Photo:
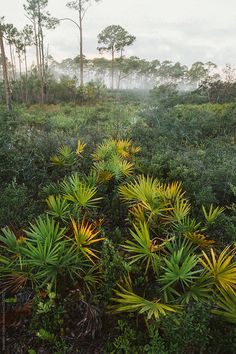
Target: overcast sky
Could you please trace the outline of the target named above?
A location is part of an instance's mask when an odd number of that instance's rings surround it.
[[[236,64],[236,0],[103,0],[99,3],[94,3],[88,11],[84,21],[84,53],[87,57],[91,58],[99,55],[97,51],[97,34],[108,25],[120,25],[137,38],[135,44],[125,52],[126,56],[135,55],[149,60],[153,59],[178,61],[188,65],[196,61],[212,61],[219,65],[223,65],[227,63]],[[49,52],[57,61],[67,57],[75,57],[79,50],[78,30],[74,24],[68,21],[63,21],[57,29],[46,33],[46,41],[49,45]],[[7,22],[14,23],[15,27],[22,28],[27,22],[22,5],[26,0],[1,0],[1,15],[5,16]],[[49,0],[48,10],[57,18],[70,17],[77,21],[77,12],[66,7],[67,0]]]

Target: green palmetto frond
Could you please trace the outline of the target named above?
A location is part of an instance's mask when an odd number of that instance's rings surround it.
[[[46,212],[50,215],[58,219],[60,219],[63,221],[64,221],[68,218],[69,214],[69,210],[70,204],[64,199],[59,195],[57,196],[50,195],[47,199],[46,202],[48,206],[49,210]]]
[[[27,236],[27,241],[31,242],[32,243],[36,243],[41,242],[39,243],[44,244],[46,242],[53,243],[60,240],[64,237],[66,229],[64,228],[60,228],[59,224],[55,222],[55,220],[47,216],[46,218],[38,217],[35,222],[34,224],[30,222],[30,229],[25,231],[25,232]]]
[[[94,250],[91,246],[96,243],[103,240],[104,239],[103,237],[97,238],[101,230],[97,230],[95,226],[91,224],[88,223],[85,219],[80,223],[76,223],[74,219],[72,217],[71,219],[73,231],[75,247],[85,255],[90,261],[94,263],[94,262],[91,257],[99,258],[96,254],[96,250]]]
[[[116,154],[116,144],[115,140],[108,140],[99,145],[94,154],[92,155],[95,161],[100,161],[104,160],[106,161],[110,158]]]
[[[235,324],[236,324],[236,294],[232,293],[228,293],[222,292],[222,296],[220,297],[216,303],[216,304],[218,307],[219,308],[212,311],[212,312],[222,317],[228,322]]]
[[[204,230],[206,229],[201,227],[201,222],[198,223],[195,218],[191,218],[188,216],[187,216],[178,222],[173,222],[172,225],[175,230],[181,234],[197,232],[201,232],[206,231]]]
[[[70,148],[71,147],[66,145],[61,147],[58,150],[57,155],[55,155],[50,158],[51,162],[53,165],[62,166],[72,166],[75,162],[75,156],[76,158],[75,152]]]
[[[236,295],[236,263],[234,259],[236,252],[235,248],[230,249],[230,246],[227,246],[220,254],[218,257],[213,249],[210,250],[211,257],[207,255],[203,250],[202,252],[204,257],[200,259],[200,262],[203,266],[205,270],[206,276],[213,281],[217,288],[221,291],[230,292],[234,292]]]
[[[24,268],[29,269],[30,273],[30,277],[32,281],[37,283],[39,287],[43,287],[48,283],[52,283],[54,287],[57,282],[57,278],[59,274],[66,274],[71,278],[77,277],[81,275],[82,270],[83,266],[83,261],[78,256],[77,252],[72,248],[67,247],[68,241],[62,241],[52,243],[48,241],[43,244],[39,241],[35,244],[28,243],[24,250],[25,260],[24,258],[23,264]]]
[[[140,215],[140,220],[144,220],[144,216],[147,216],[147,222],[149,223],[155,218],[164,216],[168,213],[173,209],[168,201],[164,198],[163,193],[162,187],[158,180],[148,176],[146,177],[142,175],[137,177],[135,181],[119,187],[118,191],[122,200],[126,201],[130,206],[130,211],[137,219]]]
[[[79,178],[77,174],[74,174],[62,183],[61,185],[63,193],[63,198],[74,204],[77,208],[81,207],[86,208],[94,208],[98,206],[98,202],[102,199],[102,197],[98,197],[94,198],[97,192],[97,188],[89,183],[87,183]]]
[[[181,308],[177,306],[173,306],[166,304],[160,303],[160,299],[156,300],[156,299],[151,301],[144,298],[140,296],[135,294],[130,286],[124,288],[122,285],[118,285],[120,290],[115,290],[116,297],[111,299],[118,304],[110,306],[110,308],[113,313],[128,312],[137,312],[140,314],[145,314],[148,320],[152,318],[158,319],[162,316],[166,316],[168,314],[177,312]]]
[[[139,222],[139,226],[134,224],[134,231],[130,230],[132,236],[134,241],[127,240],[125,245],[123,245],[123,248],[130,253],[134,253],[135,254],[130,256],[130,264],[139,261],[146,264],[146,268],[145,273],[148,271],[150,264],[155,272],[157,270],[159,262],[159,257],[158,252],[163,249],[166,243],[170,242],[170,239],[162,240],[159,244],[157,239],[151,239],[149,229],[146,223]]]
[[[210,207],[209,211],[207,212],[204,206],[202,206],[202,208],[205,218],[208,223],[214,223],[216,219],[220,214],[224,212],[225,209],[223,207],[219,207],[213,208],[213,204],[211,204]]]
[[[209,301],[210,298],[212,294],[212,290],[211,285],[205,278],[200,276],[197,280],[190,284],[190,285],[185,291],[183,294],[179,294],[180,296],[178,300],[179,302],[180,303],[184,305],[189,303],[192,301],[200,302],[204,302]]]
[[[18,254],[20,251],[20,245],[17,239],[17,238],[11,229],[7,227],[2,229],[2,235],[0,235],[0,241],[2,242],[2,246],[8,250],[6,251],[12,252],[10,253]],[[4,260],[4,257],[3,258]]]
[[[177,285],[181,285],[182,290],[183,290],[190,286],[198,277],[202,270],[196,269],[198,262],[198,256],[191,254],[186,255],[183,248],[181,248],[173,253],[170,258],[164,258],[165,267],[163,267],[164,273],[161,278],[161,282],[165,285],[163,289],[173,286]]]

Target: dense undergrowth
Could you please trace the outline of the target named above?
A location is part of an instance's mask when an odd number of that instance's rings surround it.
[[[236,211],[236,183],[235,104],[167,105],[155,99],[155,95],[144,103],[137,100],[109,100],[89,106],[58,105],[19,107],[10,115],[1,108],[0,159],[1,205],[0,209],[1,243],[1,289],[5,297],[6,316],[5,321],[8,352],[52,353],[234,353],[236,349],[236,263],[235,259]]]

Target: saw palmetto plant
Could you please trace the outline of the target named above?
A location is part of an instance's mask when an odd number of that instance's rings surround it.
[[[101,231],[84,219],[83,219],[81,223],[80,222],[76,223],[74,219],[72,217],[71,219],[73,234],[74,238],[73,238],[76,249],[80,252],[93,263],[94,263],[93,259],[91,258],[98,258],[97,253],[96,255],[96,250],[92,248],[92,245],[105,239],[102,237],[97,237],[100,233]]]
[[[66,145],[59,148],[56,155],[53,155],[50,159],[52,164],[56,166],[63,167],[68,167],[73,166],[76,161],[76,155],[75,153],[70,146]]]
[[[218,307],[218,308],[213,310],[212,312],[224,318],[226,321],[231,323],[235,325],[236,323],[236,294],[234,293],[228,293],[222,292],[222,294],[218,299],[216,303],[216,304]]]
[[[141,263],[146,265],[145,268],[145,273],[147,272],[150,266],[151,266],[154,272],[158,271],[160,260],[160,251],[162,251],[164,247],[171,239],[161,240],[157,238],[151,238],[150,232],[147,223],[139,222],[139,225],[133,225],[135,231],[131,230],[130,231],[133,240],[127,240],[125,245],[122,245],[124,249],[132,255],[129,256],[130,264],[140,261]]]
[[[97,191],[97,187],[96,187],[87,181],[82,179],[77,175],[79,174],[72,174],[68,179],[63,181],[61,184],[62,194],[64,199],[71,203],[76,209],[85,208],[83,209],[90,208],[95,208],[97,207],[99,202],[102,198],[103,197],[96,197]]]
[[[175,288],[181,292],[190,287],[193,282],[199,277],[199,273],[202,273],[202,270],[197,268],[198,261],[198,257],[193,254],[187,254],[183,248],[180,248],[172,253],[169,258],[164,257],[164,261],[165,265],[163,267],[164,274],[162,275],[161,280],[164,286],[163,289],[164,290],[168,288]]]
[[[160,219],[162,217],[167,213],[174,208],[172,208],[169,201],[165,200],[162,193],[162,187],[158,180],[148,176],[146,177],[141,175],[136,178],[134,182],[131,182],[125,185],[120,186],[118,190],[121,199],[129,205],[131,214],[133,214],[137,220],[140,215],[140,220],[145,220],[149,223],[158,218]]]
[[[19,287],[26,283],[30,283],[42,289],[48,282],[56,288],[59,277],[65,277],[72,280],[84,278],[85,272],[91,267],[86,260],[82,252],[78,252],[78,250],[66,236],[66,228],[61,228],[58,223],[48,216],[45,218],[41,218],[36,219],[35,223],[31,223],[29,229],[25,230],[24,242],[18,239],[12,231],[6,229],[1,236],[1,241],[9,254],[9,257],[3,257],[0,259],[1,269],[2,288],[16,288],[18,283]],[[82,244],[87,245],[92,242],[90,235],[90,240]],[[87,283],[91,282],[91,276]]]
[[[211,204],[208,213],[204,206],[202,206],[202,210],[204,214],[205,220],[206,218],[207,223],[214,223],[219,215],[223,213],[225,209],[225,208],[217,206],[218,207],[213,208],[213,205]]]
[[[111,299],[118,304],[110,306],[110,310],[115,313],[126,312],[136,312],[146,315],[147,319],[152,319],[150,318],[158,319],[163,316],[165,316],[171,313],[174,313],[180,310],[181,306],[175,306],[167,304],[160,302],[160,299],[148,300],[134,293],[132,289],[131,282],[129,277],[123,281],[124,285],[118,284],[119,290],[115,290],[115,297]]]
[[[108,182],[113,180],[117,182],[121,180],[125,177],[129,176],[133,173],[134,167],[132,160],[135,154],[139,152],[140,148],[134,147],[131,141],[125,140],[110,140],[106,142],[99,145],[97,149],[93,155],[94,161],[94,169],[98,175],[100,183]]]
[[[54,196],[55,195],[51,195],[47,198],[46,202],[48,207],[48,209],[46,212],[53,217],[60,220],[64,221],[68,219],[70,212],[70,206],[69,202],[65,199],[63,199],[60,195]]]
[[[206,276],[207,277],[212,280],[213,284],[217,287],[220,292],[224,292],[228,293],[232,292],[236,294],[236,264],[235,257],[236,251],[235,247],[231,248],[228,246],[218,255],[211,247],[209,255],[203,251],[202,252],[203,256],[200,260],[200,262],[204,268]]]

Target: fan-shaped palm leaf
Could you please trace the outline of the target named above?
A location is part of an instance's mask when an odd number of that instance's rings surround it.
[[[236,295],[233,293],[228,293],[222,292],[222,295],[218,300],[216,304],[220,308],[212,311],[212,312],[222,317],[228,322],[235,324],[236,324]]]
[[[223,207],[219,207],[219,206],[213,209],[213,204],[211,204],[210,207],[209,211],[207,212],[204,206],[202,206],[202,208],[205,218],[208,223],[214,223],[216,219],[220,214],[224,212],[225,209]]]
[[[97,238],[97,236],[101,231],[96,229],[96,227],[91,224],[89,224],[84,218],[82,222],[83,223],[76,223],[74,219],[72,217],[71,219],[73,230],[74,240],[76,248],[84,254],[90,261],[94,263],[91,257],[99,258],[96,254],[96,250],[95,250],[90,246],[94,244],[104,239],[103,237]]]
[[[27,236],[27,240],[31,242],[31,243],[35,243],[40,242],[42,245],[46,242],[51,242],[53,243],[63,238],[65,233],[66,228],[60,228],[59,223],[56,223],[55,220],[47,216],[46,218],[38,217],[35,222],[34,224],[30,222],[30,229],[25,231],[25,232]]]
[[[79,140],[78,139],[76,153],[78,156],[81,156],[82,152],[83,152],[86,145],[87,144],[83,143]]]
[[[62,188],[64,192],[63,197],[67,200],[73,203],[77,207],[90,208],[94,208],[98,206],[98,202],[102,199],[102,197],[98,197],[94,198],[97,192],[97,188],[94,186],[87,183],[79,178],[77,174],[75,174],[70,177],[69,177],[68,181],[64,181],[62,184]]]
[[[204,258],[201,258],[200,261],[204,268],[206,273],[206,276],[214,282],[214,283],[221,292],[223,291],[228,292],[232,292],[236,293],[236,262],[233,260],[235,256],[236,252],[235,248],[231,249],[228,245],[220,254],[218,258],[213,249],[210,250],[211,257],[207,255],[203,250],[202,252]]]
[[[69,212],[69,203],[59,195],[57,196],[50,195],[46,200],[49,210],[46,212],[50,215],[63,221],[64,221],[68,218]]]
[[[119,304],[109,306],[113,313],[128,312],[137,312],[141,314],[145,314],[148,320],[152,318],[158,319],[162,316],[166,316],[168,314],[173,313],[179,310],[181,308],[178,306],[173,306],[166,304],[160,303],[160,299],[156,300],[156,299],[151,301],[144,298],[140,296],[135,294],[130,287],[128,289],[118,284],[120,290],[115,290],[116,297],[111,299]]]
[[[127,240],[125,245],[122,247],[127,251],[136,254],[130,256],[131,261],[130,264],[135,262],[140,261],[146,264],[145,274],[147,272],[150,264],[156,273],[158,267],[159,261],[159,257],[158,252],[163,249],[166,243],[170,242],[170,239],[162,240],[159,244],[157,239],[151,239],[149,229],[146,223],[139,222],[139,226],[134,224],[134,231],[130,230],[132,236],[134,241]]]
[[[202,271],[202,270],[196,269],[196,265],[198,264],[198,256],[189,254],[184,255],[184,250],[181,248],[173,253],[169,259],[165,258],[164,257],[165,267],[163,267],[164,273],[161,278],[161,282],[165,285],[163,289],[165,289],[174,285],[181,285],[182,289],[183,290],[191,285]]]

